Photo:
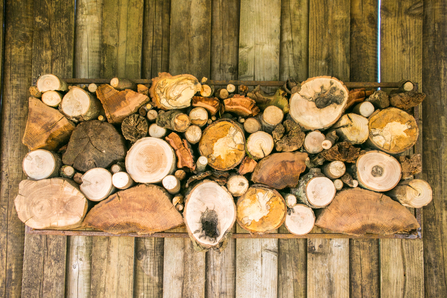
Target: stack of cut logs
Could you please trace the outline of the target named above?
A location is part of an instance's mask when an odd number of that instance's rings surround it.
[[[283,223],[292,234],[301,235],[309,233],[315,225],[328,231],[353,235],[402,233],[418,229],[420,225],[407,207],[419,208],[431,202],[432,190],[425,181],[413,177],[422,171],[420,154],[409,154],[416,142],[420,130],[410,111],[424,100],[425,95],[417,92],[410,81],[388,94],[383,90],[347,89],[343,82],[331,77],[315,77],[298,84],[290,80],[272,94],[267,94],[258,86],[252,90],[244,85],[214,86],[187,74],[174,76],[161,72],[152,82],[151,86],[135,83],[127,79],[113,78],[109,84],[68,86],[61,78],[51,74],[42,75],[30,89],[29,112],[23,143],[31,150],[23,160],[23,171],[30,178],[21,182],[15,204],[20,219],[34,229],[64,229],[75,228],[94,229],[116,234],[133,232],[147,234],[168,230],[185,224],[191,238],[199,249],[221,248],[230,235],[235,222],[252,234],[275,232]]]

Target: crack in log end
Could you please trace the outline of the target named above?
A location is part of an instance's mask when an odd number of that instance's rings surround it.
[[[197,230],[193,233],[198,233],[199,235],[198,236],[200,239],[205,238],[210,241],[215,242],[218,237],[219,237],[220,233],[218,229],[218,215],[216,211],[214,210],[210,210],[209,208],[205,208],[207,209],[202,213],[201,218],[200,217],[201,230]]]
[[[338,90],[337,86],[334,86],[334,84],[331,80],[330,85],[331,85],[328,90],[325,90],[323,85],[321,86],[321,90],[320,92],[315,94],[316,95],[315,104],[317,108],[322,109],[334,103],[338,105],[339,105],[344,102],[343,101],[345,97],[344,91],[342,90],[339,91],[339,94],[336,94],[337,90]]]

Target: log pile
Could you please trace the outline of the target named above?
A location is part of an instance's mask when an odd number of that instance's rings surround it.
[[[417,123],[410,110],[424,100],[425,95],[412,90],[385,92],[381,90],[348,89],[342,81],[332,77],[316,77],[295,85],[286,84],[270,95],[257,86],[251,90],[245,85],[213,86],[188,74],[174,76],[161,72],[149,85],[141,85],[124,78],[113,78],[108,85],[71,86],[56,76],[49,74],[41,76],[35,86],[30,87],[29,114],[23,142],[31,150],[23,160],[23,171],[29,179],[22,182],[15,202],[19,217],[32,228],[87,228],[118,234],[135,232],[145,234],[164,231],[184,224],[197,249],[223,249],[235,222],[252,234],[272,233],[283,224],[294,235],[304,235],[311,232],[315,225],[329,231],[357,235],[368,233],[385,234],[408,232],[419,228],[416,218],[405,207],[420,208],[431,202],[432,188],[424,181],[413,177],[421,172],[421,155],[409,154],[420,134]]]

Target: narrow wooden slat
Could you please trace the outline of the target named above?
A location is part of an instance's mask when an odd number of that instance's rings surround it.
[[[350,81],[376,81],[378,78],[378,46],[377,42],[378,30],[378,0],[351,0],[350,60]],[[350,242],[350,254],[349,258],[350,270],[350,293],[352,297],[380,297],[379,241],[377,240],[362,240],[352,239]]]
[[[74,19],[74,0],[57,1],[34,1],[34,20],[32,77],[36,78],[45,73],[52,73],[62,77],[71,77],[73,72]],[[48,236],[26,235],[25,240],[22,286],[22,296],[29,297],[59,297],[65,294],[65,279],[67,240],[66,236]],[[63,18],[65,22],[57,22],[58,18]]]
[[[211,56],[210,52],[211,42],[211,0],[171,0],[171,14],[169,68],[169,72],[173,75],[185,73],[195,75],[199,80],[203,77],[209,77],[211,68]],[[205,267],[206,265],[204,252],[195,252],[189,239],[165,239],[164,254],[163,297],[169,298],[182,297],[204,297],[205,293]]]
[[[2,80],[3,76],[3,72],[4,52],[4,36],[5,14],[4,16],[5,1],[1,1],[0,6],[0,23],[2,27],[2,30],[0,30],[0,85],[3,81]]]
[[[445,45],[445,36],[447,36],[447,3],[441,0],[436,1],[424,1],[423,33],[423,46],[422,69],[422,79],[424,83],[424,93],[428,94],[423,106],[423,116],[424,122],[423,131],[424,135],[423,146],[423,179],[427,179],[433,190],[433,202],[424,208],[424,255],[425,297],[435,297],[440,294],[445,296],[447,292],[447,265],[446,258],[447,252],[446,237],[447,225],[445,205],[446,181],[447,176],[445,172],[447,159],[445,150],[442,145],[447,141],[446,130],[446,124],[444,118],[447,112],[447,78],[444,70],[447,63],[447,49]]]
[[[5,28],[5,46],[4,77],[2,89],[2,107],[0,144],[1,142],[1,171],[0,204],[1,223],[0,228],[0,297],[17,297],[21,296],[24,235],[24,225],[18,218],[14,206],[14,200],[17,194],[19,182],[25,178],[21,169],[21,162],[27,152],[27,148],[21,144],[21,139],[24,132],[27,114],[27,91],[31,83],[33,24],[33,1],[6,1]]]
[[[66,279],[66,297],[90,297],[91,289],[91,265],[92,243],[93,238],[85,236],[73,236],[68,238],[68,247]]]
[[[280,59],[279,55],[280,49],[280,31],[281,1],[266,1],[242,0],[240,12],[239,55],[238,78],[244,80],[279,80]],[[277,297],[278,263],[278,239],[237,239],[236,244],[236,297]],[[241,227],[237,226],[237,233],[246,232]]]
[[[381,74],[382,80],[399,79],[406,77],[419,83],[419,90],[422,90],[422,20],[423,8],[422,1],[408,0],[396,2],[389,0],[382,0],[381,13]],[[424,280],[420,277],[424,275],[423,263],[423,242],[419,240],[413,241],[391,240],[380,240],[381,285],[381,296],[386,297],[422,297],[424,293]]]
[[[350,73],[350,1],[345,0],[329,1],[312,1],[310,2],[309,19],[309,76],[329,75],[334,76],[344,81],[348,81]],[[307,297],[349,297],[349,239],[334,239],[330,240],[320,239],[308,240],[307,253],[308,257],[307,268]]]

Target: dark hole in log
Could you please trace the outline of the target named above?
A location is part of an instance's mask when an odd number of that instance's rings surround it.
[[[207,237],[215,239],[219,236],[219,232],[217,227],[218,223],[218,216],[216,211],[214,210],[210,210],[207,208],[202,214],[200,220],[204,234]]]
[[[373,167],[371,171],[371,175],[374,177],[381,177],[383,174],[383,168],[380,166],[377,165]]]
[[[321,91],[315,95],[318,97],[315,100],[315,104],[317,108],[322,109],[332,104],[333,103],[340,104],[343,102],[344,96],[344,92],[340,89],[340,94],[336,95],[337,87],[333,85],[333,82],[331,82],[331,86],[328,90],[324,90],[323,86],[321,86]]]

